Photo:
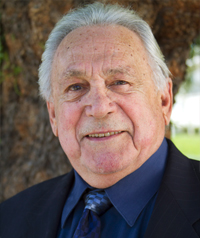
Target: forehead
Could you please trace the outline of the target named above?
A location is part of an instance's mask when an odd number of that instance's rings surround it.
[[[95,26],[91,26],[81,27],[76,29],[71,32],[64,38],[59,47],[71,47],[84,44],[85,47],[93,45],[104,42],[107,43],[115,43],[128,45],[132,43],[135,44],[141,42],[141,41],[137,35],[129,29],[119,25],[110,25],[106,26],[96,25]]]
[[[148,68],[147,58],[147,54],[145,49],[141,40],[137,35],[137,34],[122,26],[116,25],[111,25],[107,26],[93,26],[81,27],[76,29],[71,32],[63,39],[58,48],[55,54],[54,59],[53,66],[53,70],[59,68],[59,75],[63,70],[65,71],[68,69],[75,69],[80,68],[81,71],[87,68],[97,62],[98,67],[103,69],[108,68],[118,67],[125,63],[127,67],[132,67],[133,65],[142,66],[144,70],[145,63]]]

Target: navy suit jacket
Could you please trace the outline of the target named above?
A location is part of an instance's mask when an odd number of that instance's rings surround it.
[[[155,206],[146,231],[144,238],[196,238],[200,237],[200,162],[190,160],[180,153],[176,148],[171,141],[168,141],[169,147],[168,160],[163,178],[156,201]],[[63,207],[67,198],[74,181],[74,173],[72,169],[70,173],[44,182],[34,186],[20,193],[4,202],[0,206],[0,238],[56,238]]]

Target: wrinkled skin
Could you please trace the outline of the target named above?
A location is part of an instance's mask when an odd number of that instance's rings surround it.
[[[142,42],[136,34],[124,27],[120,26],[93,26],[91,27],[82,27],[75,30],[70,33],[63,39],[56,52],[54,58],[52,72],[52,99],[47,103],[52,129],[54,133],[58,137],[62,147],[69,159],[72,165],[84,180],[92,186],[99,188],[105,188],[111,186],[124,177],[139,168],[160,146],[164,137],[165,127],[169,123],[172,105],[172,84],[170,78],[165,90],[160,93],[155,86],[152,77],[152,71],[148,63],[147,54]],[[111,136],[101,137],[88,137],[94,134],[105,134]],[[118,134],[110,135],[114,132],[121,132]]]

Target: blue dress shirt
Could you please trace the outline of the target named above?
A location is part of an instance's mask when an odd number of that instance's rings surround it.
[[[165,138],[160,147],[141,167],[118,182],[105,190],[113,206],[100,217],[102,226],[101,235],[102,238],[141,238],[143,237],[153,210],[158,190],[160,186],[164,172],[167,156],[168,146]],[[57,238],[72,238],[81,216],[84,209],[84,203],[82,196],[86,189],[91,187],[80,177],[75,170],[75,183],[67,200],[63,209],[60,227]]]

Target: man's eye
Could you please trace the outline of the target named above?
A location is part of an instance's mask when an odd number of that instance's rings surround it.
[[[129,92],[130,88],[131,90],[131,85],[129,81],[119,80],[115,80],[107,87],[109,87],[111,91],[118,93],[125,93]]]
[[[127,82],[122,80],[118,80],[120,81],[117,81],[113,84],[116,85],[123,85],[127,84]]]
[[[82,89],[82,86],[80,85],[75,84],[77,85],[71,85],[69,88],[70,91],[77,91]]]

